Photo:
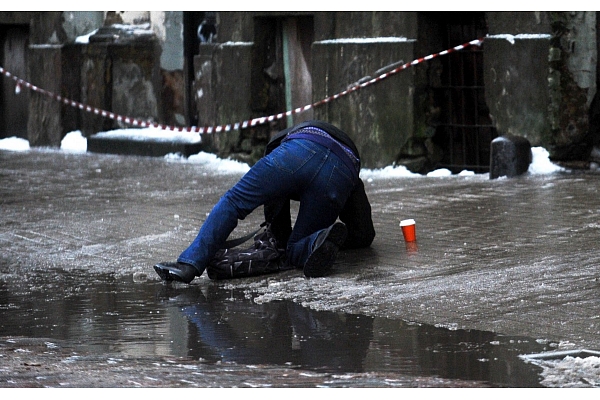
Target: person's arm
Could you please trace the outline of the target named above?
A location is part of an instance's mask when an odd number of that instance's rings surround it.
[[[348,236],[342,248],[350,249],[357,248],[361,248],[370,246],[374,239],[375,235],[375,230],[373,224],[371,212],[371,207],[364,189],[364,184],[360,178],[357,184],[347,201],[339,217],[341,221],[345,224],[348,230]]]

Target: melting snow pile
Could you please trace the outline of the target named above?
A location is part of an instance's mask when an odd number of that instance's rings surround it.
[[[548,360],[536,361],[535,364],[543,368],[541,384],[547,387],[573,388],[578,387],[600,387],[600,357],[592,356],[583,358],[570,356],[567,356],[562,359],[556,360]]]
[[[201,141],[201,137],[198,133],[190,132],[176,132],[155,128],[145,128],[143,129],[120,129],[97,133],[94,137],[121,139],[140,141],[176,141],[190,143],[196,143]],[[216,155],[202,152],[186,159],[177,155],[167,155],[166,159],[172,161],[176,160],[202,164],[223,172],[246,173],[250,168],[247,164],[231,160],[219,159]],[[533,175],[548,174],[564,171],[565,169],[551,162],[548,151],[541,147],[533,147],[532,152],[532,162],[529,167],[528,173]],[[380,169],[361,169],[361,178],[370,181],[374,179],[414,177],[422,177],[422,175],[409,171],[405,166],[390,166]],[[61,143],[61,150],[68,152],[86,153],[87,149],[87,140],[78,130],[67,134]],[[29,141],[15,137],[0,140],[0,150],[17,151],[30,151]],[[443,177],[452,176],[452,172],[447,169],[438,169],[427,174],[427,177]],[[473,176],[475,172],[464,170],[457,176]]]
[[[82,135],[81,131],[75,131],[69,133],[65,136],[61,142],[61,150],[68,152],[79,153],[85,153],[87,150],[87,139]]]
[[[564,171],[565,169],[552,163],[549,159],[549,152],[541,147],[535,147],[531,149],[532,153],[532,161],[529,167],[528,172],[531,174],[550,174],[556,172]]]
[[[146,128],[142,129],[118,129],[104,132],[100,132],[94,135],[95,138],[114,139],[120,139],[136,141],[149,141],[172,142],[197,143],[201,142],[201,137],[198,133],[181,131],[173,131],[157,128]]]
[[[17,151],[26,151],[30,150],[30,146],[27,140],[16,137],[11,137],[4,139],[0,140],[0,150]]]
[[[195,155],[192,155],[187,158],[177,154],[169,154],[165,156],[165,159],[172,161],[185,161],[196,164],[200,164],[209,167],[214,170],[222,172],[242,173],[246,173],[250,168],[248,164],[229,159],[220,159],[215,154],[203,152],[201,152]]]
[[[532,161],[527,172],[532,175],[536,175],[551,174],[557,172],[565,171],[565,169],[551,162],[549,158],[549,152],[542,147],[532,147]],[[384,168],[371,170],[367,169],[361,170],[361,178],[371,182],[373,179],[407,177],[421,177],[422,175],[409,171],[405,166],[389,166]],[[443,177],[452,176],[452,172],[447,169],[443,168],[429,172],[426,177]],[[457,176],[471,176],[475,175],[474,171],[462,170]]]

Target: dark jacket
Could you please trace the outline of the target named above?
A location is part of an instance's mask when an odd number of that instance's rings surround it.
[[[340,220],[345,223],[348,230],[348,236],[342,248],[361,248],[370,246],[375,236],[375,232],[372,220],[371,209],[362,180],[358,178],[355,186],[339,216]],[[290,199],[278,199],[265,204],[264,210],[266,220],[270,222],[273,231],[280,245],[284,247],[291,232]],[[305,127],[312,126],[320,128],[352,150],[352,151],[360,161],[359,153],[355,145],[348,135],[340,129],[326,122],[313,120],[304,122],[280,132],[271,139],[267,145],[265,155],[274,150],[288,134]]]

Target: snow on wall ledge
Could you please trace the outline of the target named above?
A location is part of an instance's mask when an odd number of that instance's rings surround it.
[[[314,42],[314,44],[362,44],[385,43],[413,42],[416,42],[416,39],[409,39],[405,37],[377,37],[375,38],[345,38],[333,39],[318,41]]]
[[[512,44],[514,44],[515,40],[521,40],[526,39],[528,40],[533,39],[537,40],[542,39],[549,40],[552,36],[549,34],[519,34],[515,35],[509,34],[496,34],[492,35],[487,35],[484,39],[504,39],[508,41]]]

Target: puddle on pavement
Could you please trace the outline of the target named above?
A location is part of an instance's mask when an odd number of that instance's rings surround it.
[[[384,372],[415,376],[434,376],[451,379],[484,381],[498,387],[536,387],[540,385],[539,368],[523,361],[518,356],[552,350],[553,343],[541,343],[532,338],[501,336],[492,332],[455,330],[396,320],[341,313],[310,310],[292,302],[273,302],[255,305],[245,292],[228,290],[212,285],[183,287],[151,281],[141,283],[75,272],[37,271],[26,277],[22,285],[0,282],[0,336],[16,336],[64,340],[88,352],[135,357],[171,356],[192,358],[205,363],[234,362],[241,364],[266,364],[323,372]]]

